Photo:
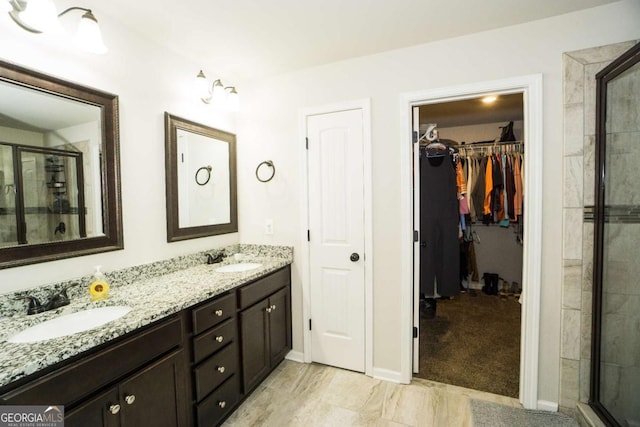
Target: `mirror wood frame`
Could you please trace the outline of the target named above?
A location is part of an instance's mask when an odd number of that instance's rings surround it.
[[[200,124],[165,112],[165,161],[166,195],[167,241],[171,242],[237,232],[238,231],[237,208],[236,161],[236,135]],[[177,133],[179,129],[229,143],[229,172],[230,194],[230,222],[228,223],[188,227],[179,227],[177,144]]]
[[[0,61],[0,81],[21,86],[25,88],[65,98],[74,101],[98,107],[101,111],[102,148],[101,171],[101,183],[104,235],[64,241],[22,245],[0,248],[0,269],[123,249],[122,209],[121,204],[119,145],[119,119],[118,96],[92,88],[87,87],[32,70],[4,61]]]

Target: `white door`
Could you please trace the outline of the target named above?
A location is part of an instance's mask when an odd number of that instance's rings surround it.
[[[311,347],[312,361],[361,372],[365,372],[365,269],[364,238],[363,113],[361,109],[307,116],[309,205],[310,295],[311,327]]]

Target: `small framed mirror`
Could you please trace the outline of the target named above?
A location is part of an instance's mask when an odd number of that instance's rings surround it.
[[[0,60],[0,269],[114,250],[123,249],[119,163],[118,96],[34,71]]]
[[[178,117],[165,112],[165,150],[166,184],[167,242],[237,232],[236,155],[236,139],[235,135]]]

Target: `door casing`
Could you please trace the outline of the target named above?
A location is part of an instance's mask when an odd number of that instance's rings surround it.
[[[371,139],[371,102],[369,98],[301,109],[299,116],[300,142],[300,162],[301,166],[300,187],[300,193],[302,197],[302,205],[300,221],[301,226],[301,241],[306,252],[299,258],[302,281],[303,348],[302,361],[312,363],[311,341],[311,331],[309,327],[309,321],[311,314],[310,303],[310,258],[307,233],[309,223],[308,159],[305,139],[307,135],[307,116],[361,109],[363,119],[363,172],[364,194],[364,242],[365,306],[365,374],[372,377],[373,363],[373,251],[372,239],[373,235],[372,214],[373,209],[372,196]]]
[[[405,284],[401,289],[402,320],[401,325],[401,363],[400,382],[410,384],[413,369],[414,283],[414,252],[418,243],[413,241],[414,198],[411,191],[413,178],[412,131],[412,111],[414,106],[473,98],[489,93],[523,93],[524,98],[525,182],[525,205],[526,219],[524,223],[523,284],[525,291],[521,326],[520,401],[527,409],[538,409],[538,370],[540,323],[540,296],[542,249],[542,153],[543,149],[542,102],[542,74],[537,74],[499,80],[476,83],[402,94],[400,98],[401,130],[401,186],[403,218],[403,231],[401,283]]]

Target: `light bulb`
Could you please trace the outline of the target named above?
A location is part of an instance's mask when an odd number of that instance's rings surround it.
[[[108,50],[103,41],[100,29],[96,19],[91,11],[87,11],[82,17],[78,25],[78,29],[74,38],[74,42],[77,47],[85,51],[98,54],[104,54]]]
[[[227,106],[229,110],[235,112],[239,110],[239,96],[235,88],[236,87],[228,87],[227,90]]]
[[[57,11],[52,0],[29,0],[24,11],[19,14],[20,19],[24,22],[25,25],[38,31],[46,33],[62,33],[62,28],[58,19]]]

